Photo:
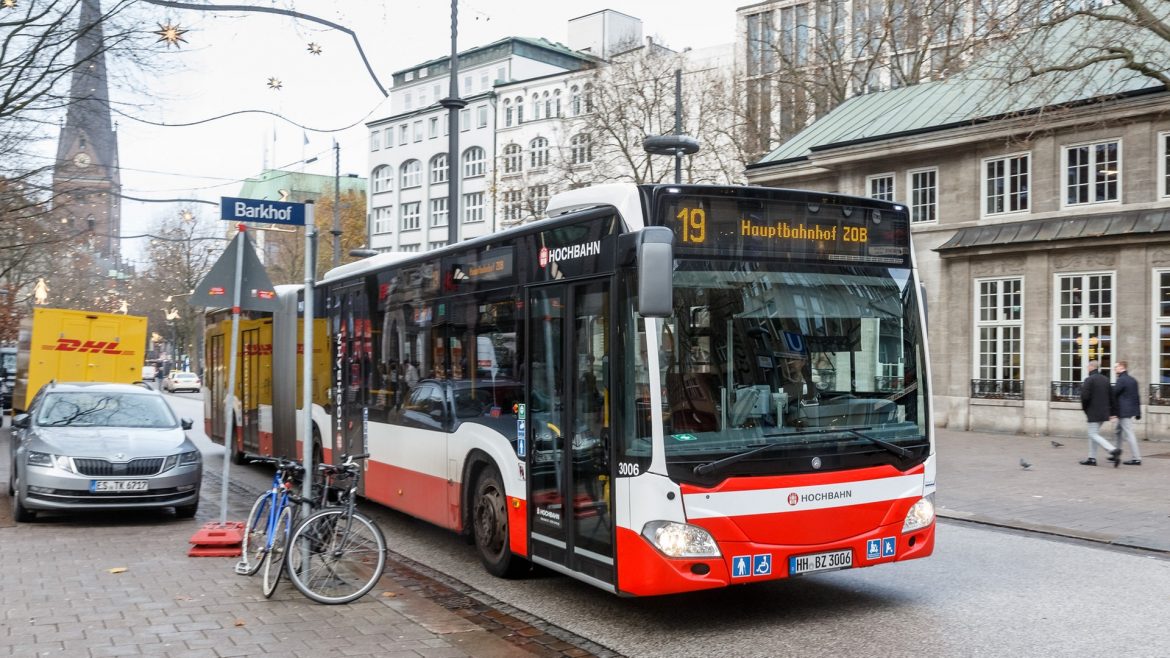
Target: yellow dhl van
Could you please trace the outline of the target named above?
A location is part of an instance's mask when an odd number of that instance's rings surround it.
[[[88,381],[131,383],[140,379],[146,344],[147,317],[65,309],[36,309],[22,320],[18,341],[17,370],[13,401],[14,414],[24,412],[31,399],[42,386],[52,380],[65,382]]]

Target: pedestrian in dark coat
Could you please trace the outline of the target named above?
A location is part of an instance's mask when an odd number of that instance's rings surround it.
[[[1141,458],[1133,426],[1134,421],[1141,419],[1140,406],[1140,397],[1138,384],[1134,378],[1128,374],[1126,361],[1118,361],[1115,365],[1116,381],[1113,386],[1113,414],[1115,421],[1116,443],[1120,449],[1123,438],[1131,450],[1131,458],[1123,463],[1127,465],[1141,465]]]
[[[1112,394],[1109,379],[1099,371],[1099,361],[1092,360],[1087,363],[1088,375],[1082,383],[1081,392],[1082,407],[1086,415],[1089,444],[1088,458],[1078,463],[1084,465],[1097,466],[1096,455],[1098,444],[1110,452],[1109,460],[1114,462],[1115,467],[1119,464],[1121,451],[1100,435],[1101,424],[1109,420],[1112,414]]]

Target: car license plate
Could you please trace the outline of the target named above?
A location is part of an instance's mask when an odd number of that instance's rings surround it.
[[[799,556],[789,556],[789,575],[797,575],[823,571],[850,568],[852,564],[853,554],[851,549],[842,550]]]
[[[95,480],[91,482],[90,492],[114,492],[137,491],[144,491],[148,489],[148,481],[144,480]]]

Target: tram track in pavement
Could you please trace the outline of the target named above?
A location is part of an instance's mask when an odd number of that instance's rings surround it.
[[[449,611],[461,618],[520,648],[539,656],[574,658],[616,658],[622,655],[599,644],[514,607],[472,587],[461,581],[402,555],[388,548],[386,569],[382,579],[389,578],[398,586]],[[228,491],[233,496],[249,502],[261,494],[262,489],[229,480]],[[222,478],[217,474],[204,470],[205,485],[216,491],[222,486]],[[370,503],[364,501],[360,506],[365,514],[372,512]]]

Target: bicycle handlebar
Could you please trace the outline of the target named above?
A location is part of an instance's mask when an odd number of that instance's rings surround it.
[[[300,463],[294,460],[289,460],[282,457],[269,457],[245,453],[244,459],[250,463],[254,463],[268,464],[276,466],[277,470],[295,473],[303,473],[305,469]]]

